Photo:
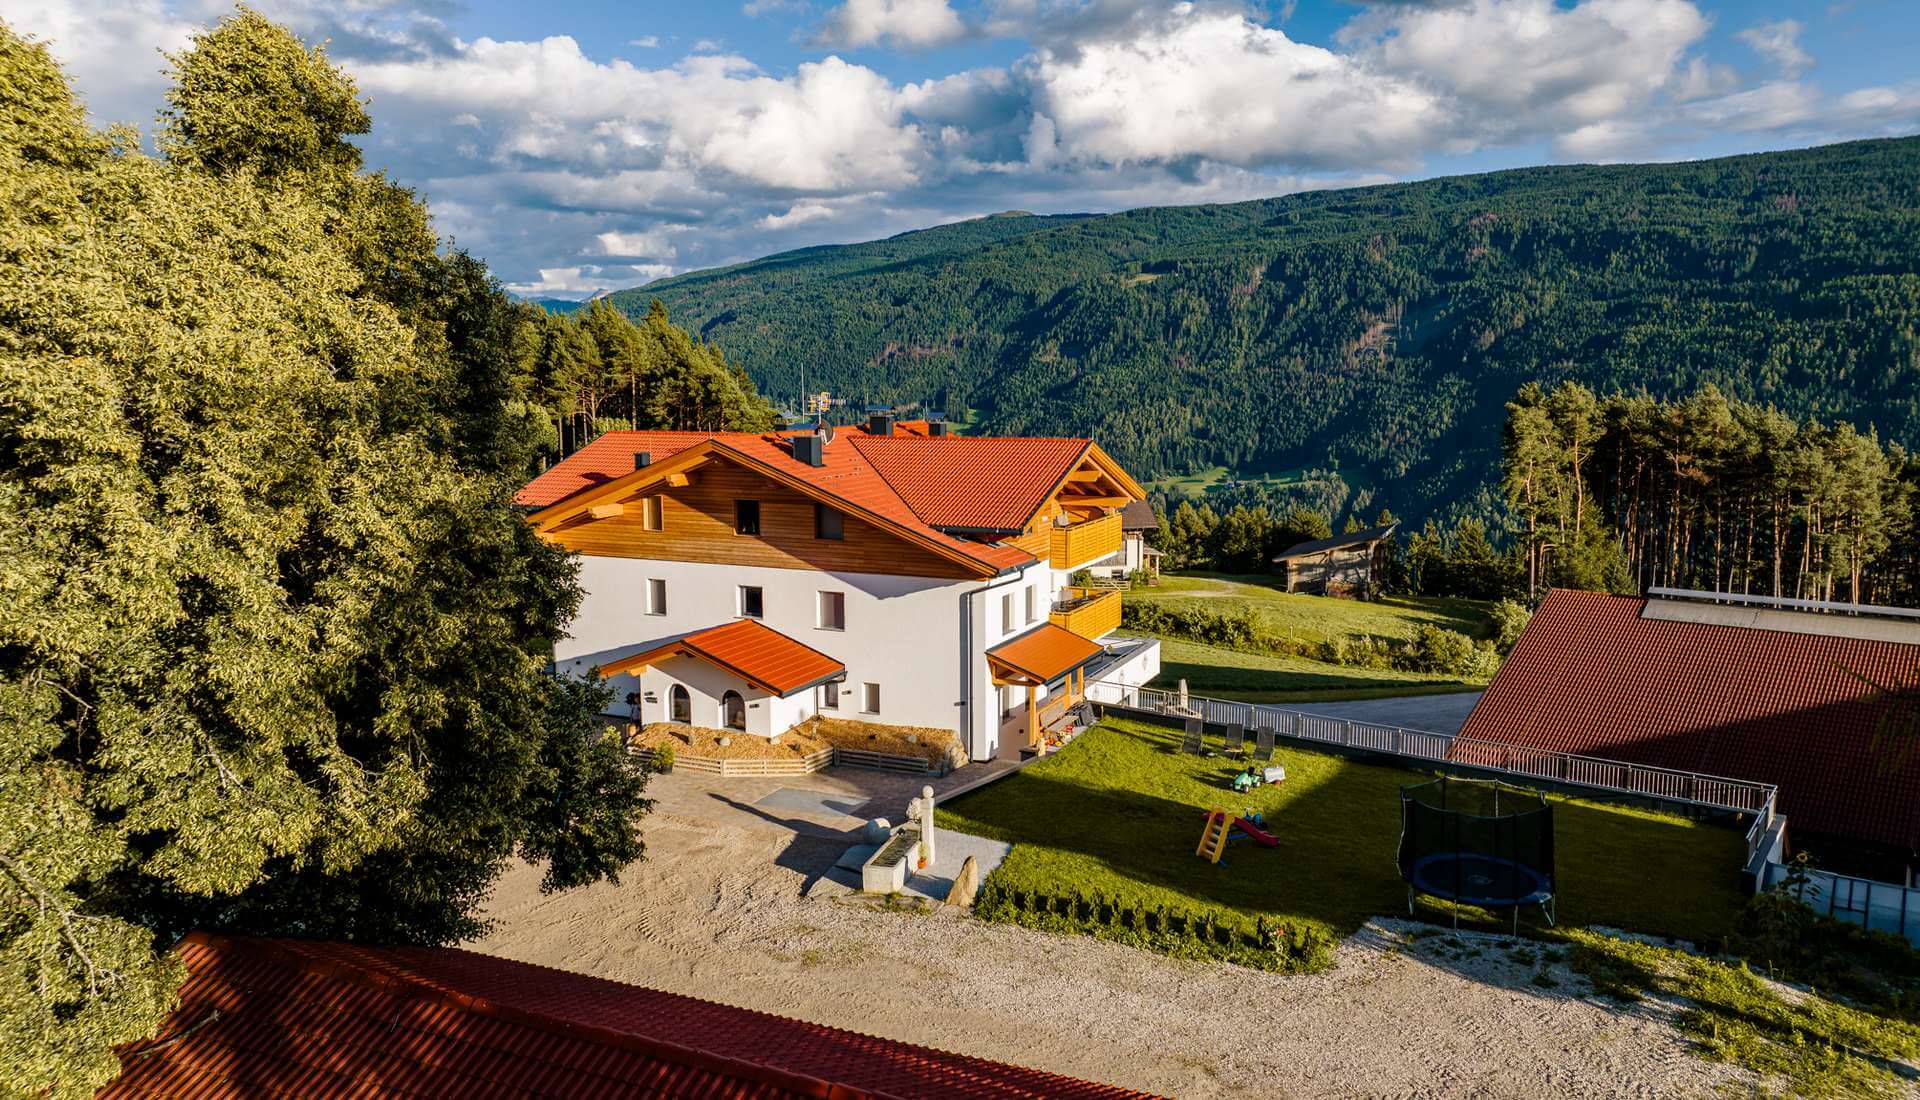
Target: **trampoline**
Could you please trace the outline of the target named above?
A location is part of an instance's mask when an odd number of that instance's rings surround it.
[[[1408,885],[1409,914],[1419,893],[1477,907],[1512,909],[1515,931],[1521,906],[1540,905],[1549,925],[1555,921],[1555,885],[1551,807],[1540,793],[1502,784],[1445,778],[1400,788],[1403,824],[1397,866]]]

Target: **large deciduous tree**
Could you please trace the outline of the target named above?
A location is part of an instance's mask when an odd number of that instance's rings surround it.
[[[515,380],[523,314],[468,257],[441,254],[412,195],[358,169],[348,137],[366,127],[352,83],[281,29],[243,8],[179,56],[160,159],[139,154],[131,135],[91,133],[46,50],[0,26],[0,831],[0,1044],[16,1091],[83,1096],[114,1073],[113,1045],[153,1033],[181,976],[167,949],[194,925],[403,942],[448,942],[474,932],[483,891],[511,854],[547,861],[550,888],[610,877],[638,856],[644,778],[600,732],[598,689],[550,677],[544,652],[578,598],[569,560],[534,537],[508,506],[545,424]]]

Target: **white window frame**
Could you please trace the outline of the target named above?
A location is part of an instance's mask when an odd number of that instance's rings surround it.
[[[645,614],[661,616],[667,615],[667,584],[664,578],[647,578]]]
[[[830,681],[820,686],[819,709],[836,711],[840,709],[840,681]]]
[[[842,631],[846,630],[846,607],[845,592],[822,590],[816,594],[816,629]],[[827,611],[830,601],[838,604],[838,623],[832,623],[828,621]]]
[[[860,703],[861,714],[877,715],[881,713],[881,685],[876,682],[863,682]]]
[[[765,620],[765,594],[763,586],[755,585],[737,585],[737,617],[758,620]],[[758,614],[748,612],[748,595],[750,591],[758,594],[760,606]]]
[[[1030,585],[1025,588],[1025,618],[1028,625],[1035,623],[1037,618],[1037,585]]]

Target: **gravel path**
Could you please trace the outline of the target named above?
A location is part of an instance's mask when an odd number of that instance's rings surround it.
[[[612,884],[542,897],[536,868],[517,864],[497,884],[488,909],[496,930],[469,946],[482,951],[881,1035],[1178,1096],[1400,1097],[1705,1096],[1727,1086],[1749,1092],[1752,1082],[1739,1072],[1693,1057],[1660,1008],[1610,1009],[1577,997],[1578,982],[1564,967],[1548,967],[1554,988],[1532,984],[1537,967],[1508,958],[1513,944],[1502,937],[1442,934],[1391,918],[1374,921],[1342,945],[1332,971],[1295,979],[1218,964],[1186,963],[1093,940],[979,923],[956,911],[925,915],[879,911],[843,901],[800,896],[844,846],[833,838],[661,809],[645,824],[650,858]]]

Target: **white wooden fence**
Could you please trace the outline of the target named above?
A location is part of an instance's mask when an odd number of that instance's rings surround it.
[[[1240,724],[1249,730],[1268,729],[1295,740],[1364,750],[1421,762],[1462,765],[1490,771],[1678,803],[1770,816],[1777,789],[1768,784],[1619,762],[1327,716],[1272,706],[1186,695],[1155,689],[1128,689],[1116,706],[1157,715],[1197,719],[1214,725]]]

